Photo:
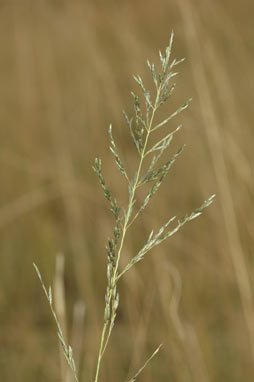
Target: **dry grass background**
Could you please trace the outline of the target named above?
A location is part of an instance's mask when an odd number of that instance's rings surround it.
[[[54,324],[39,283],[32,267],[32,261],[37,263],[47,283],[53,283],[56,254],[60,251],[65,254],[65,284],[69,335],[73,324],[73,306],[75,301],[83,300],[86,308],[83,332],[83,349],[80,355],[81,381],[91,381],[94,373],[104,306],[106,256],[104,246],[113,224],[91,166],[95,155],[103,156],[106,179],[123,201],[127,197],[108,149],[107,125],[112,122],[126,162],[132,168],[135,162],[135,153],[121,114],[122,109],[131,112],[130,90],[135,86],[130,74],[137,73],[148,79],[145,63],[146,58],[156,61],[158,49],[166,46],[171,30],[175,31],[174,55],[188,58],[180,69],[176,93],[169,108],[173,109],[192,96],[192,107],[179,116],[172,126],[182,121],[185,129],[176,137],[176,146],[186,142],[187,148],[172,170],[167,180],[128,242],[125,252],[127,257],[134,253],[151,227],[158,227],[168,216],[190,211],[211,194],[217,193],[216,202],[196,221],[189,225],[129,273],[121,284],[121,304],[115,331],[102,367],[101,381],[123,381],[136,370],[159,343],[163,342],[164,346],[141,377],[139,381],[210,382],[225,382],[254,381],[253,238],[254,234],[253,197],[253,18],[253,1],[167,0],[106,1],[78,0],[40,0],[4,1],[0,3],[0,145],[1,203],[0,212],[0,379],[6,381],[60,381],[59,357]],[[74,337],[74,353],[80,345]]]

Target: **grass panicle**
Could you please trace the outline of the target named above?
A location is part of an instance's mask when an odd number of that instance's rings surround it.
[[[170,145],[175,134],[181,129],[181,124],[174,131],[167,131],[156,143],[150,144],[151,135],[159,129],[165,130],[169,122],[189,106],[191,99],[189,99],[173,113],[159,123],[155,123],[155,116],[159,108],[167,102],[173,94],[176,84],[170,82],[178,73],[174,71],[175,67],[185,59],[171,60],[172,45],[174,36],[172,32],[169,43],[164,52],[159,51],[161,69],[157,71],[154,64],[147,60],[147,65],[152,77],[155,89],[155,95],[152,100],[151,93],[145,86],[140,75],[133,76],[141,91],[142,97],[131,91],[134,103],[134,116],[129,118],[126,112],[123,112],[132,139],[137,151],[137,169],[131,177],[120,157],[118,148],[113,137],[112,125],[109,126],[110,151],[111,151],[118,169],[127,182],[128,192],[128,201],[126,206],[120,206],[106,184],[102,169],[102,160],[96,157],[93,168],[98,178],[105,197],[108,201],[115,221],[112,238],[109,238],[106,248],[107,258],[107,284],[105,297],[104,320],[100,341],[94,382],[98,382],[102,359],[108,345],[116,319],[119,302],[118,282],[134,265],[144,259],[147,253],[180,230],[185,224],[201,215],[204,209],[212,203],[215,195],[210,196],[199,208],[179,219],[175,225],[171,228],[172,223],[176,220],[176,216],[172,217],[156,232],[152,231],[143,246],[131,259],[128,264],[121,269],[120,262],[126,239],[127,232],[147,206],[152,197],[157,193],[162,183],[165,179],[171,167],[186,147],[183,145],[168,159],[162,165],[157,164]],[[57,332],[66,359],[73,373],[76,382],[78,381],[76,369],[71,347],[66,345],[60,325],[53,307],[51,287],[47,290],[42,280],[41,275],[36,265],[34,264],[35,269],[39,278],[48,301],[57,326]],[[138,371],[128,382],[134,382],[147,365],[160,350],[161,344],[146,361]],[[137,203],[137,192],[140,187],[149,185],[142,203]]]
[[[114,230],[114,238],[109,240],[107,248],[107,287],[105,299],[104,322],[101,337],[95,378],[93,382],[98,382],[102,359],[112,333],[119,303],[118,283],[121,277],[137,263],[142,260],[148,252],[178,231],[183,225],[199,216],[205,208],[211,204],[215,195],[211,196],[198,208],[178,221],[173,229],[168,228],[176,217],[170,218],[156,233],[152,231],[143,247],[130,261],[124,268],[120,269],[119,265],[128,230],[146,207],[152,197],[156,194],[167,175],[169,170],[184,149],[185,145],[181,146],[175,154],[161,166],[156,167],[160,158],[169,147],[175,133],[179,131],[181,126],[170,132],[166,132],[165,136],[149,148],[151,134],[165,126],[175,117],[189,106],[191,99],[188,100],[167,118],[155,125],[155,115],[159,108],[167,102],[172,95],[176,85],[175,83],[171,84],[171,79],[179,74],[172,69],[184,59],[170,61],[174,34],[172,32],[169,43],[164,53],[159,52],[161,70],[157,72],[154,64],[147,60],[147,65],[152,75],[153,82],[155,86],[155,97],[152,101],[151,93],[145,86],[141,76],[137,75],[133,76],[141,91],[142,97],[131,91],[134,102],[134,116],[130,118],[125,111],[123,113],[138,155],[137,168],[133,176],[128,175],[127,171],[118,153],[119,151],[112,135],[112,124],[109,128],[110,149],[113,154],[117,167],[128,182],[129,197],[127,206],[119,207],[116,200],[112,198],[111,192],[107,189],[101,168],[101,159],[96,158],[93,168],[98,177],[105,196],[109,200],[116,222]],[[137,189],[149,183],[152,183],[141,205],[137,206],[136,199]],[[129,382],[135,381],[146,365],[161,348],[157,349],[133,378]],[[149,161],[148,169],[145,162]]]

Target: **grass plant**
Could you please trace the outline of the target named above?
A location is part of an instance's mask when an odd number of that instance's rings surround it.
[[[134,102],[134,116],[130,118],[127,113],[123,112],[130,134],[136,149],[137,161],[135,174],[130,174],[120,157],[118,148],[113,137],[112,125],[109,126],[110,149],[113,155],[116,165],[126,182],[128,190],[128,200],[125,206],[120,205],[107,185],[102,170],[102,161],[99,157],[95,159],[93,169],[97,175],[105,197],[108,201],[115,221],[112,237],[108,239],[106,248],[107,256],[107,285],[105,297],[104,320],[100,340],[94,382],[99,382],[103,356],[107,349],[113,330],[119,305],[119,293],[118,284],[121,279],[134,265],[143,260],[150,251],[180,230],[184,224],[200,216],[203,210],[211,204],[215,195],[211,196],[192,212],[179,219],[175,216],[171,217],[156,231],[151,231],[143,245],[123,267],[121,260],[128,232],[142,213],[146,209],[152,198],[158,191],[162,183],[165,179],[171,167],[184,150],[185,145],[181,146],[177,151],[166,160],[162,161],[163,156],[169,148],[175,134],[181,129],[181,125],[172,130],[167,129],[168,123],[189,106],[191,99],[183,103],[178,109],[163,120],[158,122],[157,113],[161,106],[167,103],[173,94],[176,84],[171,81],[178,73],[174,70],[183,60],[171,59],[173,39],[174,36],[172,32],[169,43],[164,52],[159,51],[160,69],[156,70],[155,65],[147,59],[147,66],[152,78],[154,89],[150,92],[144,84],[142,78],[138,75],[133,76],[140,89],[141,96],[131,91]],[[38,268],[34,265],[38,276],[41,282],[57,326],[58,335],[66,359],[73,373],[75,380],[78,381],[76,368],[72,353],[72,348],[66,344],[57,316],[53,307],[51,286],[47,291]],[[160,344],[135,374],[128,382],[134,382],[149,362],[158,352],[161,346]],[[141,188],[145,188],[145,196],[142,202],[138,202],[139,198],[137,196]],[[157,134],[160,129],[161,135]]]

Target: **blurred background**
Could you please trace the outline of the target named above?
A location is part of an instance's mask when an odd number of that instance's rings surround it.
[[[121,180],[109,150],[108,125],[113,123],[114,135],[127,168],[133,171],[138,159],[122,114],[123,108],[129,115],[134,111],[130,91],[137,88],[131,74],[140,74],[149,88],[152,84],[146,65],[147,58],[158,65],[158,50],[166,48],[172,28],[175,33],[173,57],[187,59],[180,67],[175,94],[161,112],[161,118],[170,114],[189,98],[193,98],[191,106],[170,123],[169,129],[175,129],[179,123],[185,127],[176,135],[169,155],[185,142],[188,147],[172,168],[167,179],[128,237],[124,251],[125,260],[136,254],[152,228],[158,229],[168,218],[176,214],[180,217],[196,208],[213,193],[217,194],[216,200],[201,217],[189,224],[129,272],[120,284],[120,306],[116,324],[101,370],[101,381],[122,381],[130,379],[159,344],[163,343],[161,351],[140,376],[139,381],[210,382],[254,381],[254,356],[253,245],[254,227],[253,204],[253,69],[254,57],[253,18],[254,6],[252,1],[200,0],[138,0],[134,1],[92,0],[0,0],[0,7],[0,180],[0,379],[6,381],[67,381],[65,367],[60,358],[55,326],[48,304],[32,265],[37,264],[47,285],[56,285],[59,317],[73,347],[80,373],[80,381],[93,381],[103,317],[106,276],[106,242],[112,231],[113,221],[97,180],[91,168],[95,156],[102,156],[105,179],[120,202],[126,203],[126,186]],[[62,260],[59,253],[64,253],[65,269]]]

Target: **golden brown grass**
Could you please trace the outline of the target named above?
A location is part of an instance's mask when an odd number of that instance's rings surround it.
[[[100,195],[91,167],[94,156],[107,150],[107,127],[110,120],[114,124],[116,139],[127,142],[121,154],[131,168],[134,164],[132,147],[120,111],[129,104],[129,91],[133,86],[130,73],[139,73],[145,77],[144,61],[167,43],[166,39],[173,28],[177,37],[176,51],[186,52],[187,62],[180,78],[172,110],[181,103],[183,95],[194,97],[190,111],[182,117],[185,130],[179,142],[188,142],[187,150],[172,172],[169,186],[162,188],[160,198],[155,199],[156,213],[147,212],[126,252],[127,258],[141,244],[147,232],[167,217],[166,212],[185,212],[212,191],[217,194],[217,203],[207,214],[174,237],[168,245],[160,249],[135,271],[129,273],[121,286],[122,300],[126,302],[120,313],[102,372],[102,380],[121,381],[128,371],[132,374],[160,341],[165,343],[160,355],[140,377],[140,381],[207,381],[225,382],[252,381],[254,376],[252,352],[253,340],[253,302],[251,295],[253,272],[253,183],[252,80],[252,2],[247,0],[241,9],[238,2],[204,1],[146,1],[130,2],[65,0],[45,1],[3,1],[0,6],[1,150],[0,154],[1,194],[0,224],[1,228],[0,298],[1,314],[0,379],[26,381],[60,380],[56,339],[52,321],[31,265],[35,261],[46,276],[47,285],[52,279],[56,253],[61,250],[66,256],[65,279],[67,307],[67,331],[71,331],[73,302],[80,298],[86,305],[83,354],[81,360],[82,381],[91,380],[95,369],[105,286],[104,272],[105,268],[104,243],[111,231],[111,218]],[[117,172],[112,170],[111,157],[105,153],[104,172],[115,175],[111,184],[119,195],[122,189]]]

